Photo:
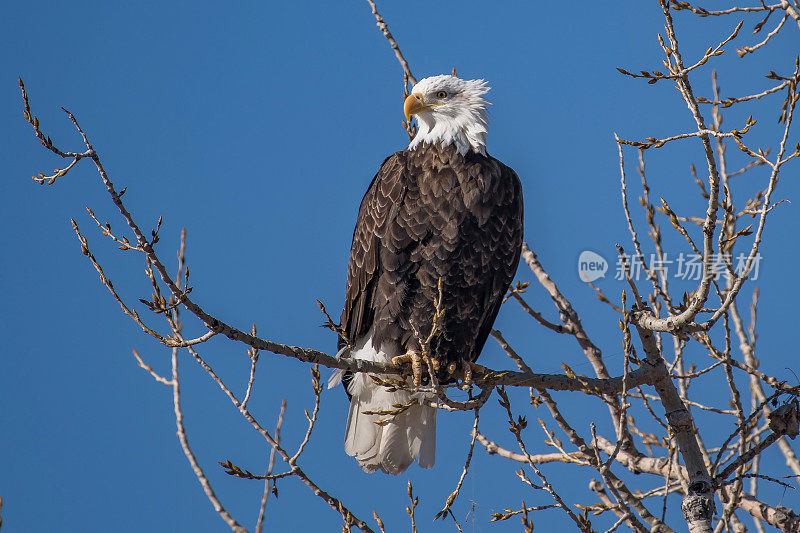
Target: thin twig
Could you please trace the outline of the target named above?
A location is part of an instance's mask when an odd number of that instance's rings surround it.
[[[265,516],[265,510],[270,490],[271,480],[273,488],[275,481],[271,477],[273,471],[276,453],[276,446],[271,446],[270,451],[269,462],[265,474],[265,483],[262,495],[258,518],[256,525],[256,533],[260,533],[263,528],[263,523]],[[276,425],[275,434],[275,438],[276,444],[280,444],[280,432],[283,422],[287,403],[284,397],[281,406]]]

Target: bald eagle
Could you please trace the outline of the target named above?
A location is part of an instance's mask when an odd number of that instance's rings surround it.
[[[411,363],[410,390],[388,391],[364,374],[341,373],[333,377],[332,384],[341,376],[351,402],[345,437],[345,449],[367,473],[379,470],[396,475],[406,470],[415,459],[423,469],[433,467],[435,456],[436,410],[429,402],[436,396],[413,388],[428,383],[429,369],[421,364],[423,345],[434,326],[435,302],[441,293],[442,316],[427,347],[439,383],[449,383],[466,374],[482,350],[519,262],[523,233],[523,205],[521,185],[515,172],[486,152],[487,102],[483,96],[489,89],[483,80],[465,80],[447,74],[423,79],[417,83],[403,105],[407,120],[416,115],[419,129],[408,147],[389,156],[382,164],[362,200],[356,222],[347,273],[345,304],[341,318],[340,353],[351,357],[400,365]],[[395,416],[385,414],[399,405],[410,406]]]

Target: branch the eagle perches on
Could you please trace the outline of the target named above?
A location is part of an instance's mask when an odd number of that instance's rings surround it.
[[[181,289],[169,273],[155,251],[155,246],[159,240],[160,218],[148,239],[124,204],[122,198],[127,188],[118,193],[114,184],[101,163],[99,154],[95,151],[74,115],[68,110],[62,107],[83,139],[86,148],[85,152],[68,152],[60,150],[41,130],[38,119],[32,115],[28,96],[21,77],[19,83],[25,107],[25,115],[41,144],[57,155],[72,160],[65,169],[56,169],[53,176],[33,176],[38,182],[50,185],[63,176],[81,159],[88,158],[93,161],[112,200],[136,238],[134,245],[125,237],[119,238],[111,232],[110,225],[101,223],[87,206],[87,211],[98,226],[101,233],[119,243],[120,250],[133,250],[143,253],[175,300],[168,304],[163,298],[159,301],[140,300],[153,311],[162,314],[179,305],[183,306],[205,324],[209,331],[199,337],[179,340],[171,335],[163,335],[146,325],[139,314],[125,304],[94,258],[90,257],[101,276],[101,280],[121,306],[121,310],[146,332],[168,348],[184,348],[202,343],[217,335],[222,335],[256,350],[269,352],[294,358],[306,363],[317,364],[330,368],[360,373],[402,375],[402,369],[392,364],[333,356],[316,350],[276,343],[241,330],[214,317],[189,297],[193,287]],[[475,382],[483,389],[504,386],[517,386],[556,390],[592,392],[598,394],[621,394],[623,390],[623,376],[612,378],[591,378],[568,374],[542,374],[504,370],[491,371]],[[627,376],[628,386],[651,385],[668,374],[664,365],[644,365]],[[537,270],[543,270],[534,253],[524,243],[522,253],[525,261]],[[82,254],[89,256],[88,241],[72,218],[73,228],[80,241]],[[474,405],[462,409],[474,409]]]
[[[316,350],[274,342],[241,330],[211,315],[189,297],[193,287],[181,289],[169,273],[155,251],[161,218],[148,239],[124,204],[122,198],[126,190],[119,193],[101,163],[99,154],[95,151],[74,115],[62,107],[83,139],[87,149],[83,152],[65,152],[58,149],[50,138],[41,131],[38,119],[31,114],[28,95],[20,77],[19,83],[25,105],[25,115],[43,146],[62,157],[73,159],[65,169],[56,169],[53,176],[34,176],[35,180],[52,185],[56,179],[64,176],[81,159],[87,158],[93,161],[112,200],[136,238],[134,245],[125,237],[119,238],[111,232],[110,225],[101,223],[87,206],[87,210],[103,234],[118,243],[121,250],[133,250],[143,253],[171,294],[172,301],[168,303],[162,297],[161,302],[141,301],[156,313],[164,313],[181,304],[208,327],[207,333],[192,339],[177,339],[171,335],[163,335],[146,325],[139,314],[125,304],[94,258],[90,257],[103,282],[128,316],[145,332],[169,348],[184,348],[202,343],[217,335],[222,335],[256,350],[269,352],[294,358],[305,363],[317,364],[330,368],[362,373],[398,375],[402,374],[402,369],[392,364],[333,356]],[[645,364],[625,377],[593,378],[568,374],[541,374],[508,370],[490,371],[475,382],[483,389],[506,386],[565,391],[582,391],[597,394],[622,394],[623,380],[627,379],[627,386],[652,385],[669,374],[663,364]],[[526,262],[534,268],[543,270],[534,253],[524,243],[522,254]],[[89,257],[88,241],[72,218],[73,227],[81,244],[81,252]],[[474,404],[459,408],[466,410],[474,409]]]
[[[519,284],[508,293],[540,324],[557,333],[573,336],[592,366],[596,377],[580,376],[564,364],[564,374],[536,374],[497,330],[491,332],[518,370],[489,370],[473,379],[480,393],[462,402],[446,395],[453,385],[441,386],[433,380],[426,390],[437,393],[436,407],[448,410],[474,410],[475,418],[467,459],[459,482],[435,518],[450,516],[460,529],[451,508],[466,476],[476,441],[489,453],[528,465],[540,479],[541,487],[521,473],[519,478],[532,487],[547,491],[556,503],[493,514],[493,521],[518,516],[528,525],[528,512],[554,507],[563,510],[581,531],[592,531],[589,512],[612,512],[618,518],[610,532],[623,523],[635,531],[673,531],[665,524],[666,496],[677,489],[684,493],[682,511],[691,533],[713,531],[714,494],[725,504],[719,524],[735,523],[737,508],[784,531],[800,531],[800,516],[782,506],[771,506],[742,491],[746,476],[777,481],[752,467],[752,460],[775,442],[796,474],[800,476],[800,463],[783,437],[798,435],[798,388],[760,371],[754,353],[757,292],[753,296],[751,329],[746,329],[735,302],[756,260],[768,214],[780,203],[771,201],[782,167],[800,154],[800,143],[792,153],[786,153],[789,130],[799,97],[800,61],[790,76],[767,75],[779,84],[760,93],[740,98],[721,99],[714,74],[714,99],[695,96],[687,75],[724,52],[723,47],[738,37],[741,21],[718,45],[710,47],[694,65],[684,66],[670,10],[689,10],[704,17],[763,12],[767,17],[756,26],[756,34],[774,11],[784,13],[782,21],[763,43],[738,50],[741,57],[761,49],[790,17],[800,22],[790,2],[714,12],[677,0],[658,0],[666,22],[665,39],[659,34],[666,72],[621,73],[653,84],[665,79],[673,82],[696,123],[697,131],[639,142],[618,139],[622,202],[636,257],[652,285],[652,293],[642,299],[623,250],[619,248],[626,280],[636,301],[628,307],[624,290],[619,308],[596,287],[597,297],[619,313],[624,352],[623,374],[613,377],[573,308],[526,243],[521,250],[522,258],[555,305],[561,324],[550,322],[525,302],[526,284]],[[49,175],[40,173],[33,178],[42,185],[53,185],[84,159],[91,159],[112,200],[134,238],[117,235],[86,208],[101,234],[113,240],[120,250],[142,253],[153,292],[150,300],[139,300],[153,313],[165,319],[170,332],[161,333],[124,301],[91,251],[88,239],[72,219],[82,252],[90,261],[125,315],[172,352],[172,377],[160,376],[134,351],[138,364],[162,384],[172,387],[180,443],[215,510],[235,532],[245,530],[223,507],[190,449],[182,422],[177,352],[185,348],[216,382],[246,420],[264,437],[272,450],[270,466],[262,476],[227,461],[220,464],[233,476],[266,481],[256,531],[260,531],[267,499],[277,480],[294,475],[340,514],[345,525],[373,531],[365,521],[356,517],[341,501],[319,487],[298,464],[316,423],[322,389],[318,366],[372,375],[387,387],[405,386],[393,377],[403,374],[395,365],[334,356],[319,351],[270,341],[217,319],[190,297],[189,272],[184,263],[185,231],[182,235],[178,273],[172,277],[157,253],[161,218],[148,235],[122,201],[127,189],[117,190],[76,116],[64,109],[83,141],[84,151],[62,151],[43,131],[30,106],[28,95],[20,78],[25,116],[41,145],[69,163]],[[260,352],[271,352],[314,365],[311,372],[315,403],[304,439],[294,454],[288,452],[280,443],[283,408],[274,432],[267,431],[247,409]],[[642,203],[656,251],[664,259],[660,228],[653,219],[659,211],[702,259],[702,277],[696,289],[679,303],[671,298],[663,265],[647,265],[628,205],[623,144],[637,148],[643,190]],[[663,197],[657,209],[650,201],[643,153],[689,137],[701,141],[708,169],[708,182],[695,178],[707,203],[705,217],[679,217]],[[746,146],[741,139],[757,122],[748,118],[743,128],[722,132],[720,109],[782,92],[787,92],[780,119],[784,125],[775,159],[766,151]],[[555,454],[530,455],[521,436],[528,423],[523,415],[515,417],[505,387],[528,387],[532,405],[544,404],[576,450],[570,452],[541,421]],[[240,401],[204,360],[197,348],[218,334],[246,345],[251,365],[246,394]],[[602,502],[575,513],[536,465],[553,461],[582,464],[594,468],[604,481],[589,485]],[[597,434],[593,423],[591,440],[584,439],[565,417],[548,391],[574,391],[600,398],[608,408],[616,435],[615,443]],[[690,380],[718,368],[723,369],[733,399],[731,411],[722,411],[690,401],[687,392]],[[506,450],[479,432],[479,410],[496,390],[522,454]],[[665,478],[662,518],[658,518],[610,467],[616,462],[635,472],[646,472]],[[714,458],[701,440],[690,407],[733,415],[737,426]],[[742,211],[735,212],[727,179],[757,166],[769,168],[768,186]],[[754,236],[742,271],[735,273],[729,259],[724,263],[729,285],[721,287],[714,272],[714,251],[731,250],[738,238]],[[637,429],[628,411],[631,397],[639,399],[667,434],[667,445]],[[404,93],[415,78],[373,0],[367,0],[377,23],[403,68]],[[702,371],[685,370],[682,355],[686,343],[695,340],[716,362]],[[725,169],[725,139],[732,139],[751,162],[735,173]],[[186,309],[208,328],[204,334],[192,339],[183,338],[179,310]],[[752,413],[746,416],[732,370],[743,371],[750,380],[753,399]],[[667,458],[647,457],[636,449],[633,436],[668,450]],[[677,358],[669,366],[664,360],[661,333],[670,334]],[[721,321],[725,330],[725,348],[717,348],[708,333]],[[731,324],[742,345],[744,363],[731,356]],[[702,244],[695,243],[684,224],[694,221],[702,230]],[[736,222],[743,215],[758,219],[755,230],[736,228]],[[713,124],[707,126],[699,104],[712,105]],[[645,358],[636,356],[631,330],[636,330]],[[414,529],[416,500],[409,483],[410,513]],[[652,409],[650,401],[663,403],[665,423]],[[273,474],[276,453],[288,470]],[[767,423],[755,435],[752,429],[762,415]],[[719,306],[707,308],[712,293],[719,297]],[[331,330],[337,328],[320,304]],[[774,388],[775,394],[764,393],[762,383]],[[775,408],[781,395],[792,399]],[[644,392],[643,385],[654,387],[655,395]],[[678,451],[685,462],[682,467],[675,461]],[[381,532],[384,523],[374,514]],[[403,126],[412,135],[411,123]]]
[[[62,157],[73,159],[65,169],[56,169],[53,176],[33,176],[40,183],[53,184],[57,178],[63,177],[81,159],[88,158],[93,161],[112,200],[136,238],[133,244],[125,237],[120,238],[113,234],[108,223],[104,224],[96,218],[93,211],[87,207],[87,211],[98,226],[101,233],[119,243],[120,250],[133,250],[143,253],[175,300],[168,302],[162,297],[160,301],[140,300],[154,313],[164,313],[181,304],[208,327],[207,333],[192,339],[177,339],[169,334],[163,335],[146,325],[139,314],[125,304],[94,257],[90,257],[103,282],[126,314],[147,333],[168,348],[184,348],[202,343],[217,335],[221,335],[242,343],[253,349],[291,357],[303,362],[359,373],[402,375],[402,369],[392,364],[334,356],[316,350],[276,343],[241,330],[214,317],[189,297],[193,287],[181,290],[154,250],[159,240],[160,219],[149,240],[123,203],[124,190],[119,193],[101,163],[99,154],[95,151],[74,115],[62,107],[83,139],[87,149],[83,152],[63,152],[41,131],[38,119],[31,114],[28,96],[21,78],[19,82],[25,105],[25,115],[43,146]],[[547,374],[505,370],[489,372],[475,381],[483,389],[504,386],[516,386],[568,391],[582,391],[600,394],[621,394],[623,390],[623,376],[611,378],[593,378],[567,374]],[[651,385],[668,374],[664,365],[644,365],[627,376],[628,386]],[[87,239],[72,218],[73,228],[80,241],[82,254],[90,256]],[[525,243],[522,254],[525,261],[542,269],[535,255]],[[473,404],[462,409],[474,409]]]

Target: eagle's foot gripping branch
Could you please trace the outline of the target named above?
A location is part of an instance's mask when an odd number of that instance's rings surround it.
[[[408,353],[398,356],[392,358],[392,364],[399,367],[406,365],[410,365],[413,384],[416,387],[421,386],[428,374],[426,358],[420,353],[416,351],[409,351]],[[439,370],[439,364],[437,360],[431,359],[432,367],[435,372]]]
[[[473,378],[475,378],[479,381],[491,372],[488,368],[473,362],[464,362],[462,367],[463,371],[462,381],[464,388],[468,388],[473,382]]]
[[[439,373],[440,368],[440,364],[438,360],[433,358],[428,358],[416,351],[410,351],[403,355],[392,358],[392,364],[401,368],[405,365],[410,365],[411,374],[413,385],[417,388],[427,381],[429,375],[428,366],[428,360],[430,360],[433,372]],[[491,372],[487,368],[472,362],[463,362],[460,366],[456,362],[452,362],[447,365],[446,372],[449,381],[453,379],[462,381],[462,387],[467,388],[471,386],[475,377],[479,380]],[[457,375],[457,370],[461,370],[461,375]]]

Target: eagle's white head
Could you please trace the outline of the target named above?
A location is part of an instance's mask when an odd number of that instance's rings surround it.
[[[465,80],[449,75],[439,75],[420,80],[412,89],[404,104],[404,114],[410,122],[412,114],[418,117],[418,131],[408,147],[412,149],[421,143],[440,143],[444,145],[455,144],[460,154],[464,155],[470,150],[486,155],[486,135],[488,120],[486,106],[490,104],[482,96],[490,89],[484,80]]]

